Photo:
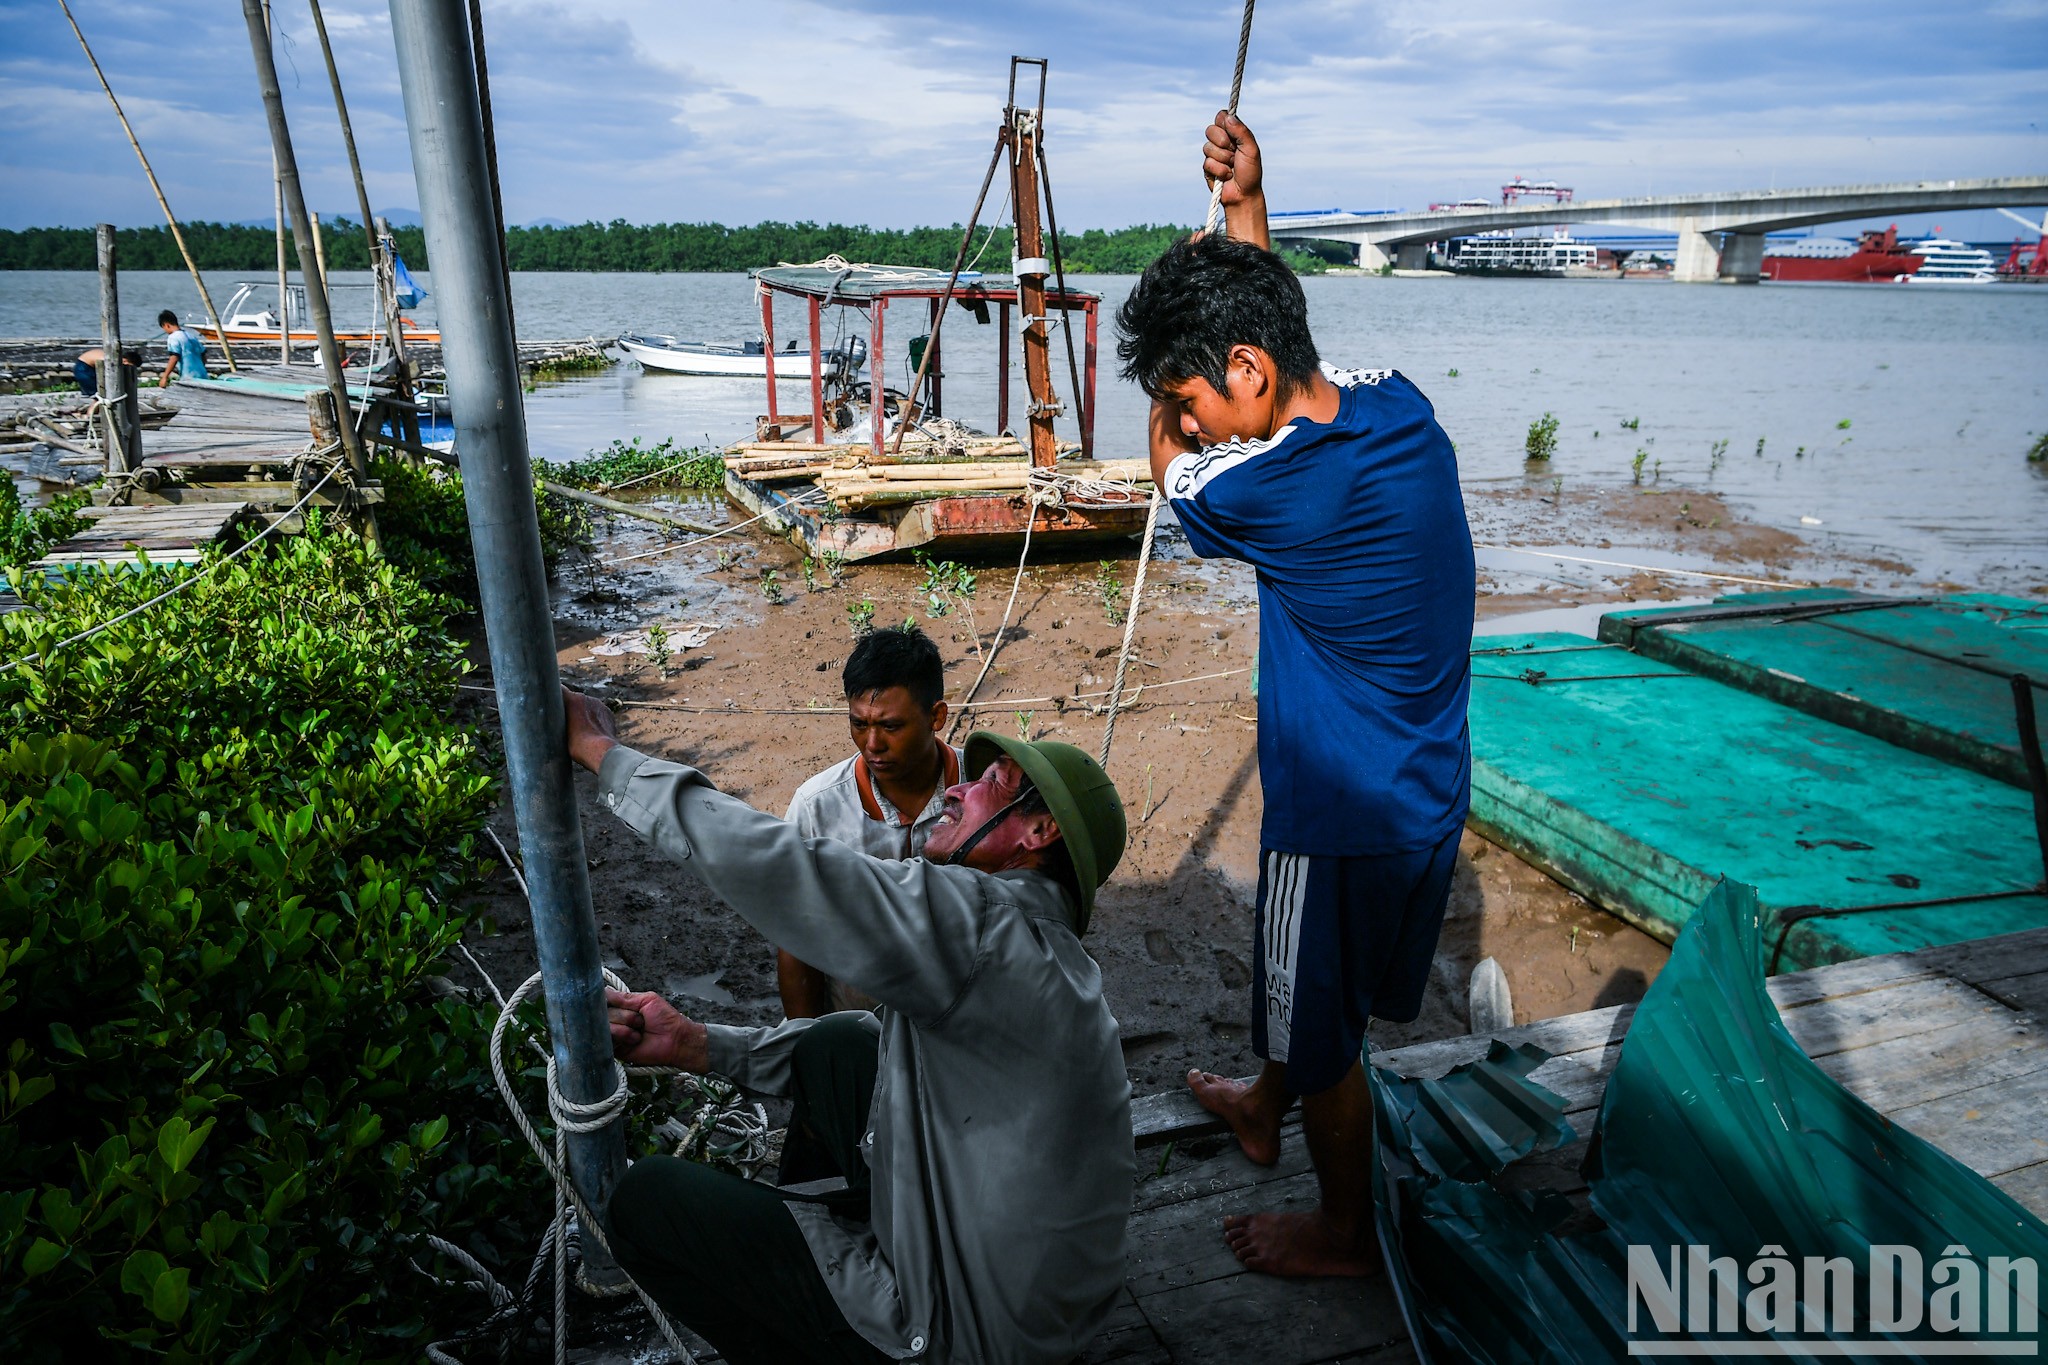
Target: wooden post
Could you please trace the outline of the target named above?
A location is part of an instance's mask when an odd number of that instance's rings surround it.
[[[114,226],[103,223],[96,227],[103,360],[100,367],[99,392],[105,423],[105,446],[108,474],[124,474],[134,468],[139,454],[134,431],[129,422],[130,405],[125,401],[132,386],[122,357]]]
[[[812,421],[812,441],[821,445],[824,439],[823,388],[823,361],[821,335],[821,300],[813,294],[808,300],[809,342],[811,355],[810,374]]]
[[[1022,348],[1028,399],[1029,450],[1032,464],[1047,469],[1056,463],[1057,441],[1054,425],[1056,405],[1052,388],[1049,346],[1050,321],[1047,310],[1036,154],[1038,131],[1034,113],[1014,108],[1009,111],[1014,139],[1015,155],[1012,166],[1017,256],[1019,260],[1018,293],[1022,320]],[[1030,262],[1038,262],[1036,271],[1027,268]]]
[[[318,213],[310,213],[316,268],[320,277],[323,293],[326,289],[327,269],[324,247],[324,238]]]

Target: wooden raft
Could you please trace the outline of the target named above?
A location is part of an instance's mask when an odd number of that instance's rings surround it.
[[[1772,978],[1766,985],[1791,1034],[1827,1073],[1883,1115],[1948,1152],[2039,1216],[2048,1212],[2048,964],[2048,928],[1858,961]],[[1091,1365],[1196,1365],[1249,1361],[1280,1365],[1343,1360],[1395,1365],[1416,1360],[1387,1280],[1285,1282],[1243,1271],[1220,1239],[1220,1220],[1231,1213],[1312,1208],[1318,1195],[1297,1122],[1284,1128],[1281,1160],[1270,1170],[1252,1166],[1183,1090],[1135,1100],[1132,1119],[1142,1149],[1124,1292],[1103,1331],[1080,1358]],[[1374,1063],[1405,1075],[1434,1077],[1485,1055],[1491,1039],[1533,1043],[1554,1054],[1530,1078],[1565,1097],[1571,1125],[1582,1138],[1590,1131],[1636,1007],[1621,1006],[1561,1017],[1493,1034],[1447,1039],[1374,1054]],[[1521,1161],[1508,1178],[1576,1194],[1585,1147],[1582,1141]],[[1177,1145],[1159,1175],[1158,1145],[1170,1139]]]

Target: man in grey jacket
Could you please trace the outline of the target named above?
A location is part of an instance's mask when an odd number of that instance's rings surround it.
[[[618,746],[606,708],[569,693],[568,752],[599,776],[600,801],[775,942],[881,1002],[879,1015],[847,1013],[753,1030],[691,1021],[653,993],[611,995],[612,1035],[623,1060],[722,1074],[754,1092],[791,1097],[794,1118],[823,1140],[848,1188],[809,1200],[674,1158],[645,1158],[631,1167],[606,1215],[620,1263],[667,1308],[735,1362],[1012,1362],[1051,1365],[1074,1357],[1102,1322],[1120,1285],[1133,1165],[1128,1079],[1096,965],[1081,946],[1096,891],[1122,855],[1126,834],[1122,802],[1100,767],[1075,747],[977,732],[966,743],[966,769],[920,859],[878,860],[826,839],[805,839],[789,824],[717,791],[699,771]]]

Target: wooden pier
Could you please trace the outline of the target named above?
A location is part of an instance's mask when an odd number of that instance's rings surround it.
[[[1887,1118],[1940,1147],[2038,1216],[2048,1214],[2048,928],[1780,975],[1766,985],[1790,1033],[1823,1070]],[[1416,1359],[1387,1279],[1283,1281],[1245,1272],[1221,1240],[1220,1219],[1232,1213],[1313,1207],[1318,1196],[1297,1121],[1284,1129],[1281,1161],[1273,1168],[1254,1167],[1183,1090],[1136,1101],[1133,1112],[1143,1171],[1136,1190],[1125,1291],[1109,1323],[1081,1359],[1091,1365],[1201,1365],[1255,1361],[1270,1365],[1357,1361],[1396,1365]],[[1446,1039],[1374,1055],[1374,1063],[1404,1075],[1434,1077],[1484,1056],[1492,1039],[1537,1045],[1554,1055],[1530,1077],[1567,1099],[1567,1117],[1582,1141],[1519,1162],[1509,1175],[1573,1194],[1584,1190],[1578,1165],[1636,1007],[1622,1006],[1556,1018],[1493,1034]]]

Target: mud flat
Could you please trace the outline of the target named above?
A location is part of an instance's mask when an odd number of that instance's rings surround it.
[[[557,638],[564,677],[614,704],[627,743],[704,768],[722,788],[779,813],[803,778],[849,753],[838,676],[867,603],[878,626],[914,617],[941,643],[953,698],[972,685],[1010,592],[1015,563],[977,565],[973,598],[935,615],[921,569],[907,565],[849,565],[838,584],[816,563],[807,589],[800,553],[753,528],[654,558],[601,563],[661,546],[650,527],[621,518],[607,528],[595,562],[565,568],[557,587]],[[1257,1069],[1248,1037],[1251,930],[1261,811],[1250,669],[1257,652],[1256,587],[1243,566],[1191,558],[1177,537],[1166,537],[1145,594],[1130,682],[1145,689],[1120,718],[1110,770],[1127,802],[1132,845],[1101,899],[1087,944],[1101,964],[1137,1094],[1173,1087],[1190,1065],[1242,1076]],[[1782,530],[1740,523],[1711,492],[1667,487],[1575,493],[1530,487],[1467,491],[1476,541],[1508,549],[1480,550],[1479,629],[1593,629],[1604,606],[1699,599],[1743,585],[1670,571],[1887,590],[1918,585],[1909,565],[1839,557]],[[1639,1000],[1667,957],[1666,947],[1594,907],[1521,860],[1468,831],[1423,1014],[1413,1023],[1375,1025],[1375,1048],[1466,1033],[1466,986],[1477,962],[1490,955],[1505,969],[1518,1023]],[[779,1020],[770,945],[682,870],[654,857],[595,802],[585,776],[587,848],[602,939],[613,968],[636,988],[664,990],[704,1017],[736,1024]],[[972,724],[1097,748],[1104,723],[1096,693],[1109,688],[1133,566],[1129,557],[1030,566]],[[493,899],[494,930],[472,944],[499,982],[513,985],[535,969],[526,909],[506,880]],[[676,641],[694,624],[715,626],[703,643],[675,650],[664,670],[634,648],[655,621]],[[697,521],[740,517],[723,503],[688,502],[672,508]],[[492,705],[481,647],[474,703]]]

